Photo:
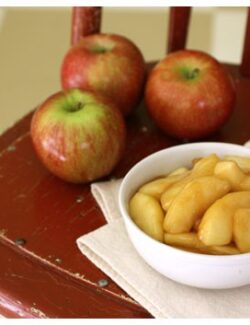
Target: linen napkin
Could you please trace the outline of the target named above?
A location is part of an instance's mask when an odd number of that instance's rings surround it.
[[[107,222],[107,224],[92,232],[84,235],[77,239],[77,244],[82,253],[111,278],[133,298],[152,314],[155,318],[246,318],[250,317],[250,286],[233,289],[219,290],[212,290],[200,289],[183,285],[169,279],[160,274],[149,266],[138,254],[129,240],[123,220],[119,212],[118,203],[118,191],[122,179],[106,182],[94,183],[91,187],[91,191],[99,205]],[[250,145],[249,141],[246,145]]]

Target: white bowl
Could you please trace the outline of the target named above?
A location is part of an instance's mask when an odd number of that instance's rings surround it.
[[[150,237],[137,227],[130,217],[128,210],[128,203],[130,198],[140,186],[148,181],[167,173],[181,166],[191,167],[191,159],[215,153],[219,156],[229,155],[250,156],[250,150],[242,146],[223,143],[205,143],[197,143],[180,145],[159,151],[147,157],[135,165],[128,173],[123,180],[119,192],[119,207],[125,223],[128,234],[136,250],[141,256],[151,267],[167,277],[180,283],[200,288],[221,289],[232,288],[250,284],[250,253],[227,256],[219,256],[207,255],[189,252],[166,245],[155,240]]]

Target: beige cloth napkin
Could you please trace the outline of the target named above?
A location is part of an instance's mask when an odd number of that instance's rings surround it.
[[[84,235],[77,240],[77,244],[82,253],[88,257],[91,261],[111,278],[133,298],[152,314],[155,318],[246,318],[250,317],[250,286],[227,290],[207,290],[190,287],[177,283],[163,276],[154,270],[139,256],[129,240],[123,221],[119,213],[117,195],[121,180],[106,182],[92,184],[91,190],[101,209],[108,223],[100,228],[88,234]]]

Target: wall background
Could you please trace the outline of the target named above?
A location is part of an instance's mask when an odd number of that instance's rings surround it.
[[[20,118],[35,107],[50,95],[60,89],[60,65],[64,55],[69,47],[70,38],[71,8],[42,8],[0,8],[0,134]],[[187,47],[206,51],[224,62],[236,63],[240,62],[246,21],[246,8],[241,7],[229,8],[221,7],[193,8],[190,30]],[[117,33],[127,36],[139,46],[143,53],[146,60],[155,60],[164,57],[165,51],[169,9],[165,8],[105,8],[103,12],[102,31]]]

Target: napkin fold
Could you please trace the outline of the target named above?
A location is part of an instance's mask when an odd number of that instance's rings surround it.
[[[99,268],[105,273],[133,298],[152,314],[155,318],[246,318],[250,317],[250,310],[249,306],[250,298],[250,286],[233,289],[221,290],[209,290],[194,288],[177,283],[163,276],[149,266],[138,254],[130,241],[118,208],[118,191],[122,180],[114,180],[114,181],[95,183],[91,185],[91,191],[99,205],[107,222],[107,224],[92,232],[84,235],[77,239],[77,244],[82,253],[86,256]]]

